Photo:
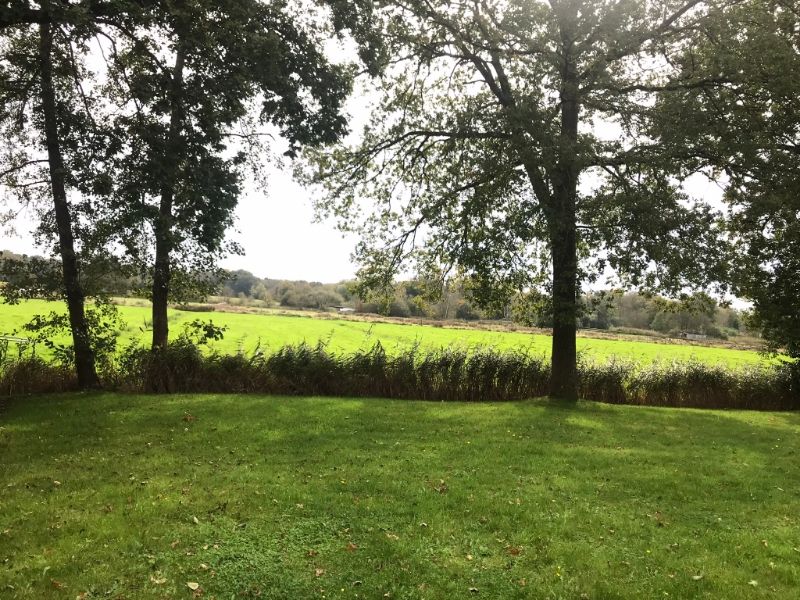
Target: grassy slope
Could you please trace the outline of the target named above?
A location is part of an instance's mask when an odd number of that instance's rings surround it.
[[[573,409],[536,402],[487,405],[467,405],[368,400],[237,397],[139,397],[100,395],[20,399],[0,417],[0,598],[96,598],[190,598],[187,582],[199,582],[206,598],[592,598],[796,598],[800,593],[800,469],[800,415],[648,409],[582,403]]]
[[[288,343],[308,342],[313,344],[322,339],[329,340],[331,349],[344,351],[372,345],[378,340],[388,349],[409,345],[417,341],[424,346],[438,348],[456,344],[464,346],[489,345],[499,348],[513,348],[528,349],[536,353],[548,353],[551,341],[549,336],[524,333],[453,329],[429,326],[298,317],[291,316],[220,313],[199,313],[170,311],[172,333],[178,335],[182,324],[196,319],[211,320],[216,324],[229,326],[224,340],[216,346],[222,352],[234,352],[241,346],[248,350],[254,348],[259,341],[268,348],[275,349]],[[707,363],[737,366],[762,363],[766,360],[754,351],[677,344],[673,345],[644,342],[578,338],[578,349],[590,357],[602,360],[614,357],[645,362],[656,360],[683,360],[696,359]],[[33,301],[14,306],[0,305],[0,333],[19,328],[35,314],[63,308],[60,304]],[[142,307],[122,306],[119,310],[128,326],[124,338],[128,340],[145,336],[140,329],[149,318],[149,309]]]

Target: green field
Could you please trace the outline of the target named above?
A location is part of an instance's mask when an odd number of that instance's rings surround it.
[[[403,401],[223,396],[125,396],[107,394],[18,399],[0,415],[0,596],[5,599],[88,598],[193,598],[187,583],[198,583],[204,598],[381,598],[406,599],[497,598],[632,599],[653,598],[797,598],[800,594],[800,415],[617,407],[583,402],[572,408],[535,401],[500,404],[446,404]]]
[[[228,327],[224,340],[216,344],[215,348],[228,354],[240,348],[251,351],[259,344],[269,350],[304,341],[314,344],[320,340],[327,340],[332,351],[348,351],[372,346],[379,340],[389,352],[417,343],[426,348],[490,346],[499,349],[523,349],[542,354],[549,353],[551,338],[545,335],[517,332],[490,331],[475,329],[456,329],[414,324],[385,323],[271,314],[199,313],[170,310],[171,334],[178,335],[184,323],[197,319],[209,320]],[[599,360],[617,359],[644,362],[694,359],[709,364],[722,364],[735,367],[750,364],[761,364],[768,360],[755,351],[689,345],[589,338],[578,338],[578,348],[586,357]],[[62,304],[31,301],[16,305],[0,305],[0,333],[6,333],[19,328],[35,314],[64,309]],[[120,311],[126,325],[123,344],[135,339],[147,340],[146,324],[151,319],[147,307],[121,306]]]

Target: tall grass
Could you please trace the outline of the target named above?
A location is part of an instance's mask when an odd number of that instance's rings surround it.
[[[60,365],[49,363],[38,357],[32,356],[0,362],[0,397],[73,391],[77,389],[77,380],[72,369]]]
[[[77,381],[70,369],[56,364],[51,364],[36,356],[34,344],[20,344],[15,340],[5,337],[0,337],[0,397],[7,397],[18,395],[72,391],[77,387]]]
[[[155,353],[140,349],[129,350],[122,359],[114,381],[115,387],[128,391],[177,392],[253,392],[289,395],[324,395],[456,401],[491,401],[512,400],[540,396],[546,393],[549,379],[548,366],[544,358],[521,352],[473,351],[445,349],[433,352],[412,349],[398,355],[388,355],[379,343],[368,350],[339,354],[329,352],[322,343],[313,346],[305,344],[286,346],[271,355],[258,351],[249,355],[204,355],[193,345],[176,343],[163,352]]]
[[[492,349],[442,349],[435,352],[414,347],[403,353],[389,355],[379,343],[368,350],[345,353],[330,352],[324,343],[291,345],[270,353],[207,354],[185,339],[158,353],[136,346],[128,347],[103,375],[108,388],[132,392],[171,393],[249,393],[365,397],[474,402],[512,401],[546,395],[549,387],[549,363],[544,356],[522,351],[500,351]],[[594,362],[579,360],[580,397],[605,403],[679,407],[790,410],[800,409],[800,376],[795,366],[729,368],[694,362],[656,363],[644,366],[628,362]],[[0,365],[0,394],[8,395],[73,389],[74,381],[69,370],[49,365],[38,359],[25,359]]]

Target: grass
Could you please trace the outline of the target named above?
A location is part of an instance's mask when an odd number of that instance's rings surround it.
[[[388,323],[338,319],[321,319],[288,315],[229,313],[198,313],[170,310],[171,333],[178,335],[183,324],[199,318],[229,327],[224,339],[214,347],[222,353],[233,353],[240,348],[251,350],[260,344],[270,350],[304,341],[313,344],[322,339],[329,340],[330,350],[347,352],[371,347],[379,340],[389,352],[419,343],[423,348],[434,349],[456,345],[462,347],[491,346],[497,349],[528,349],[534,353],[549,354],[551,338],[545,335],[517,332],[490,331],[474,329],[452,329],[425,325]],[[694,360],[708,364],[735,367],[767,363],[767,359],[755,351],[726,348],[610,339],[578,338],[578,350],[588,357],[598,360],[616,359],[644,363],[659,361],[685,361]],[[0,333],[18,329],[35,314],[64,309],[60,303],[30,301],[16,305],[0,305]],[[120,312],[127,326],[123,336],[123,343],[136,339],[146,339],[150,332],[142,331],[149,319],[149,309],[144,306],[120,306]]]
[[[395,598],[590,598],[794,598],[800,591],[800,496],[800,415],[634,408],[585,403],[569,407],[536,401],[508,404],[461,405],[374,400],[223,396],[125,396],[109,395],[36,397],[16,400],[0,417],[0,597],[5,598]]]

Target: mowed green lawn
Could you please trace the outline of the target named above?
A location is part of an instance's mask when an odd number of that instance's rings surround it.
[[[93,598],[403,598],[412,599],[491,598],[638,599],[647,598],[800,598],[800,414],[673,410],[580,403],[574,408],[534,401],[502,404],[445,404],[376,400],[218,396],[129,396],[106,394],[16,399],[0,417],[0,598]]]
[[[351,351],[370,347],[379,341],[390,353],[417,343],[424,348],[491,346],[498,349],[519,349],[541,354],[549,354],[551,341],[550,336],[518,332],[489,331],[474,329],[454,329],[416,324],[376,323],[364,321],[267,314],[201,313],[171,310],[169,319],[173,337],[181,333],[184,324],[196,319],[210,320],[219,325],[228,327],[224,340],[215,344],[214,348],[230,354],[240,349],[251,351],[260,345],[268,350],[275,350],[284,345],[305,342],[313,344],[325,339],[332,351]],[[683,360],[696,360],[711,364],[721,364],[735,367],[750,364],[763,364],[768,360],[755,351],[676,344],[665,344],[637,341],[578,338],[578,350],[588,358],[604,361],[612,358],[640,362]],[[35,314],[64,309],[61,303],[31,301],[15,305],[0,304],[0,333],[18,329]],[[138,339],[148,342],[147,324],[150,320],[150,309],[145,307],[121,306],[119,310],[126,325],[122,344]]]

